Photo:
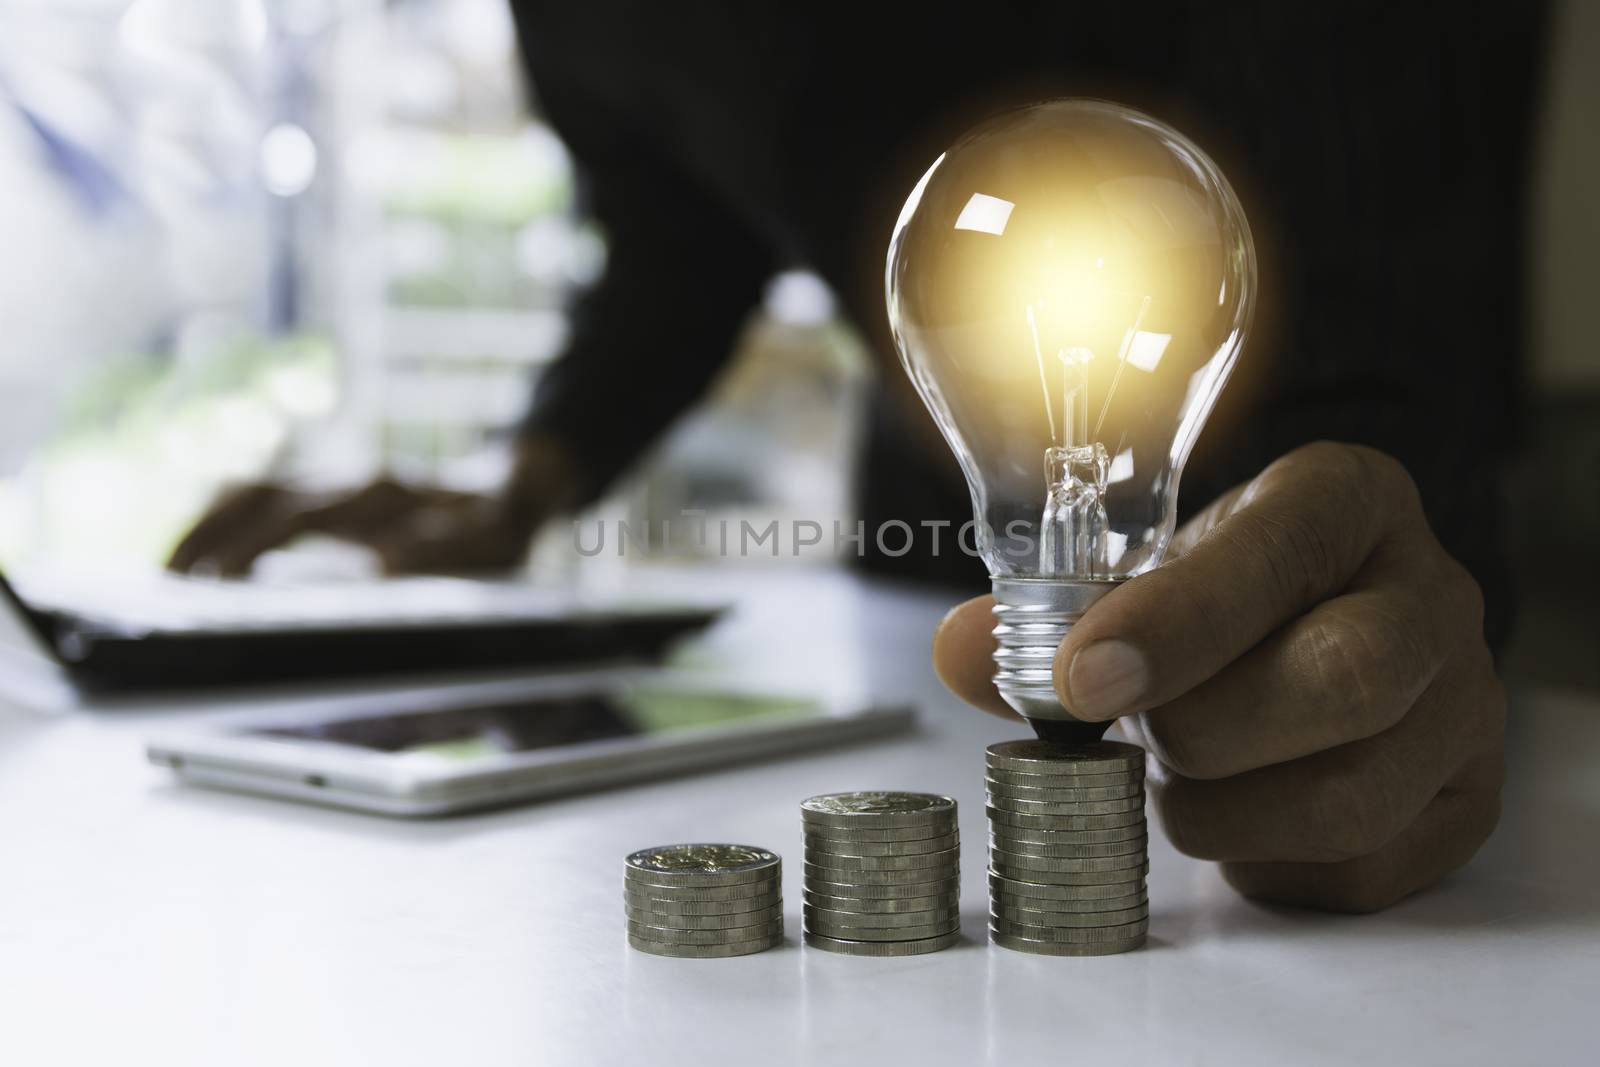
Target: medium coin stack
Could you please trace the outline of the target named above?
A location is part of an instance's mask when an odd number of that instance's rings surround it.
[[[957,803],[948,797],[917,793],[871,791],[825,795],[806,799],[801,805],[805,836],[804,937],[807,946],[837,953],[866,956],[907,956],[943,950],[960,939]]]
[[[987,787],[990,836],[990,930],[993,943],[1019,951],[1047,955],[1085,956],[1121,953],[1144,945],[1148,923],[1146,883],[1148,856],[1144,800],[1144,751],[1119,741],[1066,746],[1028,740],[994,744],[987,749]]]
[[[781,858],[771,851],[749,846],[725,844],[681,844],[641,850],[625,857],[625,908],[629,943],[636,949],[659,955],[686,958],[730,957],[763,951],[783,942]]]

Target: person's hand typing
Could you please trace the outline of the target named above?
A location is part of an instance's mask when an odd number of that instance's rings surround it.
[[[520,447],[513,473],[498,494],[477,494],[408,486],[384,478],[357,490],[334,493],[309,493],[269,484],[248,485],[224,493],[177,546],[167,565],[176,572],[208,572],[229,578],[247,576],[258,556],[306,534],[325,534],[372,548],[388,574],[491,572],[510,570],[522,560],[534,530],[548,517],[572,501],[572,478],[561,453],[555,447],[531,442]]]
[[[1440,879],[1469,860],[1497,824],[1503,775],[1505,698],[1483,635],[1483,607],[1478,585],[1434,538],[1415,488],[1399,462],[1368,448],[1322,443],[1296,450],[1219,499],[1177,533],[1166,565],[1129,581],[1095,604],[1064,640],[1054,661],[1054,681],[1062,702],[1080,718],[1120,722],[1158,761],[1150,780],[1155,805],[1172,844],[1191,856],[1220,861],[1228,882],[1249,897],[1351,911],[1378,910]],[[986,711],[1011,714],[992,685],[992,598],[982,596],[955,609],[940,626],[934,641],[935,668],[954,693]]]

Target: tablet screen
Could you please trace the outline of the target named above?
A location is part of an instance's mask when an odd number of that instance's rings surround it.
[[[816,710],[810,701],[787,697],[639,689],[626,691],[578,693],[510,703],[457,707],[387,716],[368,716],[263,728],[251,731],[252,735],[326,742],[397,755],[416,753],[464,761],[488,756],[713,725],[806,714]]]

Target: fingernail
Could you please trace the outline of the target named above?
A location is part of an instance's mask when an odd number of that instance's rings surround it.
[[[1132,644],[1118,640],[1102,640],[1089,645],[1075,653],[1068,673],[1069,709],[1076,716],[1090,720],[1108,720],[1126,712],[1145,691],[1148,680],[1148,671],[1144,657]]]

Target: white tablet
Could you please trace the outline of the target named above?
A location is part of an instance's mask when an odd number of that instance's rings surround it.
[[[797,695],[718,687],[657,673],[615,678],[587,674],[525,683],[520,689],[441,700],[437,695],[325,704],[149,741],[146,754],[153,763],[170,768],[185,782],[397,816],[429,816],[519,802],[795,752],[908,728],[914,712],[906,706],[843,707]]]

